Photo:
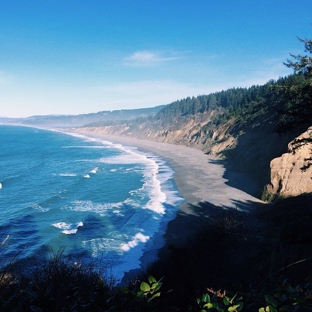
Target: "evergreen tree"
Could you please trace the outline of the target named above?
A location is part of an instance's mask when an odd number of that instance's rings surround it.
[[[295,74],[291,84],[278,86],[280,97],[276,104],[277,109],[281,115],[280,121],[277,129],[279,133],[290,131],[296,127],[301,127],[303,128],[312,125],[312,57],[308,55],[291,55],[295,60],[288,60],[284,64],[288,67],[293,69]],[[298,39],[305,44],[305,52],[312,54],[312,40],[304,39]]]
[[[304,56],[300,55],[296,55],[290,54],[295,60],[296,61],[287,60],[286,64],[285,62],[284,64],[288,67],[293,69],[295,73],[302,73],[306,75],[308,77],[312,77],[312,57],[307,55]],[[305,48],[305,52],[312,54],[312,40],[298,38],[300,41],[304,43]]]

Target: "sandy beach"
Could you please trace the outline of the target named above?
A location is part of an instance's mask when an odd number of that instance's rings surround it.
[[[165,143],[161,143],[120,136],[111,136],[103,135],[99,132],[85,132],[81,133],[87,136],[100,138],[114,143],[118,143],[124,146],[136,147],[139,151],[151,153],[165,159],[174,171],[174,179],[180,194],[186,201],[180,205],[176,218],[168,223],[168,227],[164,236],[167,245],[178,245],[182,243],[196,231],[207,218],[216,218],[225,209],[229,210],[232,209],[239,210],[248,213],[254,203],[260,203],[260,200],[241,190],[227,185],[227,181],[223,176],[226,170],[220,159],[207,155],[201,151],[196,149],[184,146]],[[235,179],[235,185],[252,184],[246,177],[239,174],[231,173],[231,179]]]

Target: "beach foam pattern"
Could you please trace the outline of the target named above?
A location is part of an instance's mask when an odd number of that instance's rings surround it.
[[[81,135],[70,135],[58,132],[22,127],[0,126],[0,143],[3,148],[0,152],[1,160],[0,180],[3,187],[0,193],[1,214],[0,219],[0,236],[10,235],[11,253],[22,251],[20,258],[35,256],[49,257],[47,252],[51,247],[55,251],[65,246],[68,253],[74,256],[103,257],[109,260],[113,274],[121,279],[125,272],[142,266],[141,257],[160,245],[161,235],[166,227],[167,222],[175,216],[178,206],[182,201],[172,181],[173,172],[163,160],[151,154],[139,152],[137,149],[97,139],[91,139]]]

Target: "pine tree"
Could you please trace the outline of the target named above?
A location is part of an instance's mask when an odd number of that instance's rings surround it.
[[[311,77],[312,75],[312,57],[307,55],[303,56],[302,55],[298,55],[290,54],[295,60],[296,61],[292,61],[288,59],[286,63],[284,63],[286,66],[293,69],[295,73],[302,73],[306,75],[307,77]],[[305,52],[312,54],[312,40],[298,38],[300,41],[304,43],[305,48]]]
[[[294,70],[295,79],[293,79],[293,84],[290,85],[278,86],[280,95],[279,99],[275,105],[278,111],[281,115],[277,130],[279,133],[283,133],[299,127],[302,128],[312,125],[312,57],[308,55],[296,55],[290,54],[294,60],[288,60],[284,64],[288,67]],[[306,53],[312,54],[312,40],[298,38],[300,41],[304,43]]]

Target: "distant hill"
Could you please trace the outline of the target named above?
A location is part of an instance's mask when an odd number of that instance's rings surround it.
[[[103,125],[109,123],[121,122],[143,117],[154,115],[165,106],[161,105],[156,107],[151,108],[115,110],[111,111],[102,111],[95,113],[84,114],[74,115],[44,115],[32,116],[25,118],[12,118],[0,117],[0,123],[5,124],[15,124],[35,126],[46,127],[58,127],[67,128],[78,127],[86,125]]]

